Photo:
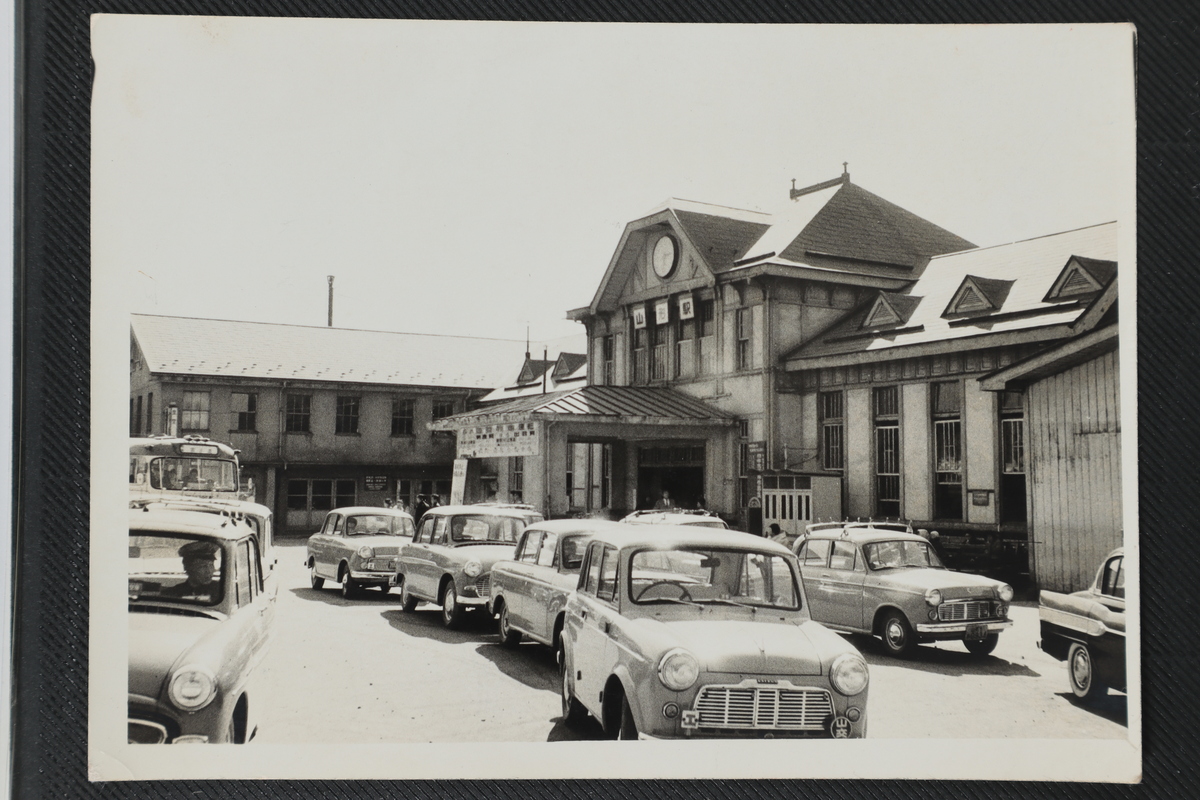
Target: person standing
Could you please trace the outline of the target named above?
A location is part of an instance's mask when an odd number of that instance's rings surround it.
[[[430,507],[427,496],[423,494],[419,494],[413,512],[414,522],[419,523],[421,518]]]

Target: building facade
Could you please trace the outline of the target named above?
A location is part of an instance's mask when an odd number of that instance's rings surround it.
[[[278,529],[295,534],[315,531],[327,510],[345,505],[380,505],[399,498],[412,505],[418,494],[450,496],[455,446],[453,435],[429,430],[429,422],[464,411],[504,382],[496,366],[519,363],[525,342],[139,315],[132,318],[130,428],[132,435],[194,434],[229,443],[240,451],[244,488],[275,512]]]

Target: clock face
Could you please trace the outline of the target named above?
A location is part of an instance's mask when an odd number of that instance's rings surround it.
[[[667,278],[674,270],[678,261],[678,246],[673,236],[668,234],[660,237],[654,246],[652,259],[654,272],[659,278]]]

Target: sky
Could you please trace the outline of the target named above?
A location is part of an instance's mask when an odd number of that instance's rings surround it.
[[[335,275],[335,326],[518,339],[549,339],[583,332],[564,313],[590,303],[627,224],[674,197],[770,212],[786,209],[789,189],[837,178],[847,161],[853,182],[979,245],[999,244],[1117,219],[1132,232],[1133,142],[1132,29],[1119,26],[901,26],[640,25],[101,16],[93,18],[93,261],[98,279],[121,281],[133,312],[324,326],[328,275]]]

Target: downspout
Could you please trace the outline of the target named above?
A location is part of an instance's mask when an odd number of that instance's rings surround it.
[[[774,376],[775,370],[771,354],[771,307],[770,286],[768,282],[761,281],[763,296],[763,336],[762,346],[764,398],[765,427],[766,431],[767,469],[775,469],[775,444],[776,434]],[[783,468],[787,468],[786,459]]]

